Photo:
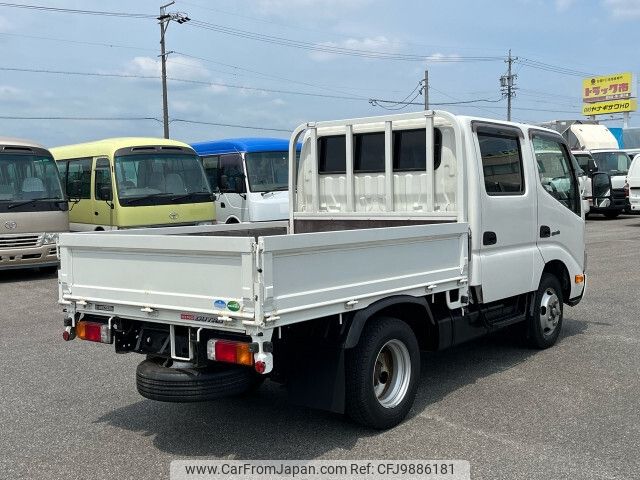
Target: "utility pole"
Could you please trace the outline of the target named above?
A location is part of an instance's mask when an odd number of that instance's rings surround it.
[[[185,23],[191,19],[186,14],[178,12],[170,13],[166,13],[166,8],[174,4],[175,0],[161,6],[160,9],[160,16],[157,18],[159,22],[161,33],[160,41],[161,51],[160,57],[161,57],[162,94],[163,102],[163,120],[164,138],[169,139],[169,125],[168,100],[166,66],[166,58],[172,51],[166,52],[165,47],[165,36],[168,26],[171,21],[175,21],[180,24]]]
[[[512,73],[512,66],[515,61],[518,60],[518,57],[512,57],[511,50],[509,50],[508,57],[505,61],[508,66],[507,74],[502,76],[500,80],[501,89],[503,97],[507,97],[507,120],[511,121],[512,102],[512,98],[515,97],[515,92],[517,89],[515,86],[515,80],[517,77],[517,75]]]
[[[429,70],[425,69],[424,76],[423,92],[422,92],[424,96],[424,109],[427,110],[429,109],[429,82],[428,71]]]

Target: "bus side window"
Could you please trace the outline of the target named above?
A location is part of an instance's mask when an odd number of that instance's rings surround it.
[[[203,166],[212,191],[217,192],[221,189],[218,180],[219,156],[217,155],[202,157]]]

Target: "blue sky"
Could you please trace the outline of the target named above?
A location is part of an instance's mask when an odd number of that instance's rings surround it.
[[[625,71],[640,72],[635,33],[640,15],[640,0],[407,0],[403,1],[361,0],[179,0],[168,10],[186,12],[194,21],[181,25],[172,22],[167,33],[167,48],[178,53],[169,56],[169,77],[198,82],[169,82],[170,118],[290,130],[303,121],[385,114],[384,108],[370,105],[368,98],[403,99],[414,90],[426,66],[430,73],[432,103],[485,99],[495,101],[462,106],[439,107],[463,114],[506,118],[506,101],[500,101],[499,78],[507,70],[503,58],[469,62],[467,57],[505,57],[510,47],[516,56],[579,72],[603,74]],[[2,67],[159,77],[159,29],[156,20],[77,15],[0,7],[0,48],[3,58]],[[159,79],[44,74],[0,70],[0,115],[41,117],[72,116],[161,118],[161,91]],[[513,118],[523,122],[580,117],[581,75],[559,74],[516,62],[518,95],[514,102]],[[28,138],[50,146],[121,135],[161,136],[163,127],[156,120],[128,121],[0,120],[0,134]],[[157,14],[161,1],[25,0],[21,2],[54,7]],[[172,122],[171,138],[193,141],[242,135],[283,136],[287,133]],[[196,21],[308,43],[312,49],[291,48],[200,28]],[[373,59],[314,51],[316,45],[419,56],[416,61]],[[294,94],[290,91],[351,98],[332,98]],[[631,126],[640,126],[640,115],[631,115]],[[419,105],[401,111],[419,110]]]

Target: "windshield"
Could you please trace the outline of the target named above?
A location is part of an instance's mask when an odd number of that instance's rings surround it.
[[[17,202],[35,200],[60,201],[64,199],[57,167],[53,158],[43,155],[9,154],[0,154],[0,202]]]
[[[211,192],[201,164],[196,155],[162,153],[116,156],[115,161],[116,180],[119,201],[121,205],[160,205],[180,203],[194,203],[211,201]]]
[[[275,152],[268,152],[246,153],[245,160],[250,191],[255,192],[265,192],[277,190],[288,190],[288,151],[277,151]]]
[[[627,175],[631,161],[631,160],[627,154],[623,152],[597,152],[592,154],[598,168],[598,171],[607,173],[610,175]]]

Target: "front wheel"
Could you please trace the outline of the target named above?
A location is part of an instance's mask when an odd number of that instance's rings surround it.
[[[388,317],[378,317],[368,321],[357,346],[347,352],[346,365],[346,412],[351,419],[360,424],[378,429],[387,429],[399,424],[406,416],[413,405],[420,375],[420,354],[417,340],[411,328],[405,323],[397,319]]]
[[[608,219],[614,219],[618,217],[622,212],[617,210],[615,211],[607,211],[602,214]]]
[[[541,278],[540,284],[535,296],[535,302],[533,312],[529,319],[528,338],[530,346],[534,348],[543,349],[548,348],[555,344],[561,330],[563,319],[563,299],[561,286],[559,280],[553,275],[548,273],[544,273]]]

